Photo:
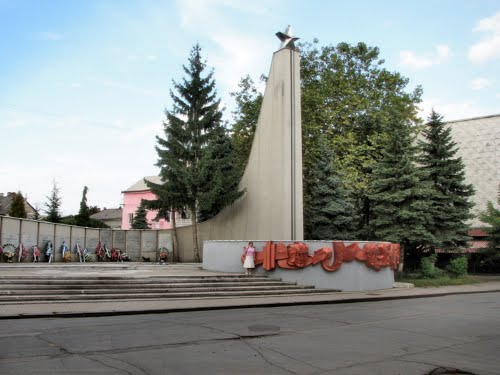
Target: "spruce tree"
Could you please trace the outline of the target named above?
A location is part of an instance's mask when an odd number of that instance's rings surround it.
[[[61,199],[59,195],[59,189],[56,182],[53,180],[53,187],[52,192],[50,197],[47,196],[48,202],[45,203],[46,209],[45,211],[46,215],[45,220],[53,223],[57,223],[61,222],[60,205],[61,207]]]
[[[418,265],[421,250],[435,243],[435,239],[428,229],[429,224],[432,220],[432,202],[431,198],[435,193],[423,170],[416,167],[415,162],[416,153],[410,128],[406,122],[394,115],[389,119],[388,128],[388,137],[380,158],[373,171],[371,183],[372,192],[369,197],[370,198],[373,215],[370,226],[374,239],[401,243],[401,268],[404,263],[405,257],[409,262],[405,267]]]
[[[470,238],[467,234],[469,227],[466,222],[473,217],[471,211],[473,204],[470,200],[474,193],[473,186],[465,183],[465,167],[461,158],[457,156],[457,147],[451,136],[451,128],[446,126],[441,115],[432,110],[428,121],[421,134],[423,139],[419,141],[420,154],[418,160],[419,165],[425,170],[437,193],[434,197],[432,211],[434,219],[428,229],[436,238],[436,246],[446,248],[465,247]]]
[[[141,202],[136,211],[134,215],[132,225],[132,229],[150,229],[150,227],[147,221],[146,214],[147,216],[147,211],[145,207],[145,203],[142,199]]]
[[[198,201],[198,220],[201,222],[209,219],[216,215],[225,207],[233,203],[243,195],[244,191],[239,191],[238,187],[240,179],[240,172],[236,165],[236,156],[234,150],[233,144],[224,127],[220,125],[214,128],[214,139],[207,146],[204,150],[203,155],[200,161],[200,180],[204,182],[200,187],[200,191]]]
[[[305,238],[312,240],[352,239],[356,237],[355,227],[356,225],[355,208],[351,200],[338,172],[334,168],[332,163],[333,155],[331,149],[328,145],[325,137],[322,137],[319,143],[318,158],[311,173],[315,181],[312,185],[310,198],[312,202],[304,207],[304,224]]]
[[[87,204],[87,197],[86,197],[88,190],[87,186],[84,186],[81,203],[80,204],[80,209],[78,215],[75,217],[76,221],[76,225],[80,226],[89,227],[90,225],[90,212],[89,208]]]
[[[192,49],[188,60],[189,64],[183,67],[186,76],[181,83],[174,83],[175,94],[171,89],[170,95],[173,101],[173,105],[171,111],[165,110],[167,121],[164,125],[165,139],[157,137],[158,143],[157,150],[159,157],[160,176],[164,182],[164,190],[175,196],[172,200],[174,209],[187,208],[192,220],[193,256],[195,262],[200,262],[197,233],[197,222],[198,204],[200,196],[206,183],[202,178],[201,171],[204,168],[200,165],[206,146],[215,139],[214,130],[221,126],[222,113],[220,106],[220,100],[216,98],[215,82],[213,78],[213,71],[205,73],[206,65],[202,60],[200,45],[195,45]]]
[[[14,196],[10,207],[9,214],[10,216],[20,218],[27,218],[27,214],[26,210],[24,197],[23,197],[21,192],[19,190]]]

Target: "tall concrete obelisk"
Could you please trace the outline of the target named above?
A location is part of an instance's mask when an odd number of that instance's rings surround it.
[[[203,240],[303,240],[302,138],[301,127],[300,70],[300,56],[293,43],[299,38],[293,38],[289,27],[285,32],[276,34],[282,42],[281,48],[274,53],[252,146],[248,162],[240,184],[240,189],[246,189],[245,195],[231,206],[227,207],[214,218],[199,225],[198,235]]]

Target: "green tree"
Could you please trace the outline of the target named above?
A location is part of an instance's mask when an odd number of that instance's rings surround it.
[[[422,138],[419,142],[420,154],[418,158],[419,165],[425,170],[437,193],[434,197],[432,212],[434,219],[428,229],[436,238],[436,246],[445,248],[465,247],[470,238],[467,234],[469,229],[467,221],[473,217],[471,211],[473,204],[470,200],[474,193],[473,186],[465,183],[465,167],[461,158],[457,156],[457,147],[451,136],[451,128],[446,126],[441,115],[432,110],[427,123],[421,132]]]
[[[191,51],[188,66],[183,66],[186,76],[181,83],[174,83],[175,94],[171,89],[170,94],[174,104],[170,111],[165,111],[168,123],[164,123],[165,139],[158,138],[159,160],[157,164],[161,167],[160,175],[165,183],[165,191],[169,186],[173,187],[172,192],[178,194],[179,200],[175,202],[175,207],[187,207],[192,219],[193,257],[196,262],[200,261],[197,231],[197,216],[200,194],[205,183],[202,179],[200,172],[202,168],[200,164],[204,151],[209,143],[214,140],[214,129],[221,125],[222,113],[220,106],[220,100],[216,98],[215,82],[213,78],[213,71],[205,74],[206,64],[202,61],[200,45],[195,45]]]
[[[436,240],[428,228],[432,220],[432,197],[435,192],[423,169],[417,168],[415,164],[416,152],[414,145],[414,139],[403,120],[396,115],[388,119],[388,137],[380,158],[372,173],[371,184],[372,192],[370,196],[373,217],[370,223],[370,229],[374,239],[401,243],[401,267],[404,263],[405,268],[417,267],[421,256],[421,252],[424,248],[434,244]]]
[[[89,227],[90,225],[90,212],[89,208],[87,204],[87,197],[88,187],[84,186],[81,203],[80,202],[80,207],[78,215],[75,217],[76,221],[76,225],[80,226]]]
[[[317,160],[311,173],[314,177],[315,181],[311,190],[311,195],[306,198],[310,200],[304,207],[304,237],[310,240],[354,239],[356,235],[355,229],[356,223],[354,206],[350,199],[339,174],[334,168],[332,162],[332,151],[323,137],[319,144],[319,159]]]
[[[236,165],[236,157],[231,139],[227,134],[226,130],[223,126],[219,126],[213,129],[214,135],[214,139],[207,146],[204,150],[203,155],[200,161],[200,178],[203,183],[200,187],[200,191],[198,199],[198,217],[199,221],[204,221],[213,217],[217,214],[225,207],[232,204],[244,194],[244,191],[239,191],[238,187],[241,176]]]
[[[26,210],[24,197],[23,197],[21,192],[19,191],[14,195],[9,211],[9,216],[20,218],[27,218],[27,214]]]
[[[487,272],[500,272],[500,209],[496,208],[491,201],[487,203],[486,210],[480,213],[480,220],[487,225],[483,228],[486,233],[488,233],[488,248],[481,255],[481,259],[480,263],[482,271]],[[500,205],[500,185],[499,187],[499,196],[497,200],[498,205]]]
[[[359,215],[361,228],[369,226],[371,210],[369,197],[371,174],[384,145],[387,119],[395,115],[408,127],[420,124],[417,105],[421,100],[422,89],[418,87],[411,92],[407,91],[408,79],[395,72],[391,72],[383,68],[384,60],[379,57],[379,49],[362,43],[351,45],[345,43],[320,47],[316,39],[313,43],[301,44],[301,76],[304,196],[310,196],[314,187],[314,165],[318,157],[318,141],[324,134],[334,151],[333,160],[335,168],[344,172],[346,183],[356,204],[356,210]],[[369,233],[361,230],[362,237],[368,238]]]
[[[53,182],[53,188],[50,196],[46,198],[49,200],[45,204],[46,208],[45,211],[46,215],[45,220],[53,223],[57,223],[61,222],[60,205],[61,207],[61,199],[59,195],[59,188],[55,180]]]
[[[236,108],[233,112],[232,136],[236,157],[236,166],[240,173],[243,173],[250,154],[253,139],[257,124],[263,97],[257,88],[251,77],[247,75],[240,80],[239,86],[239,90],[230,94],[235,99]],[[265,81],[265,77],[261,75],[261,81]]]
[[[147,216],[147,211],[145,207],[145,203],[143,199],[141,202],[136,211],[134,215],[132,225],[132,229],[150,229],[146,216]]]

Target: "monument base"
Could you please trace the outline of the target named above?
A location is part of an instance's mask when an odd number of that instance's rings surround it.
[[[338,289],[344,291],[362,291],[393,288],[394,279],[394,270],[399,262],[399,245],[386,242],[310,241],[301,242],[285,241],[253,241],[256,252],[255,262],[256,266],[255,273],[303,285],[312,285],[317,288],[332,289]],[[243,273],[242,255],[244,247],[249,241],[204,241],[203,248],[203,269],[211,271]]]

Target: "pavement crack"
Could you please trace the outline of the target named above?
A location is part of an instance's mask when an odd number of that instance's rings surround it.
[[[121,358],[118,358],[103,354],[99,354],[95,355],[85,356],[84,357],[99,363],[107,367],[115,369],[126,372],[128,374],[133,375],[138,374],[149,375],[150,372],[143,368],[133,363],[127,361]],[[118,366],[123,363],[124,365],[132,368],[132,370],[128,370],[125,368]],[[106,360],[99,360],[98,357],[104,358]],[[113,365],[109,361],[118,363]]]
[[[288,373],[293,374],[297,374],[299,373],[290,370],[271,361],[262,353],[260,349],[255,346],[252,345],[244,339],[242,339],[243,342],[254,351],[257,353],[262,360],[271,366],[287,372]]]

